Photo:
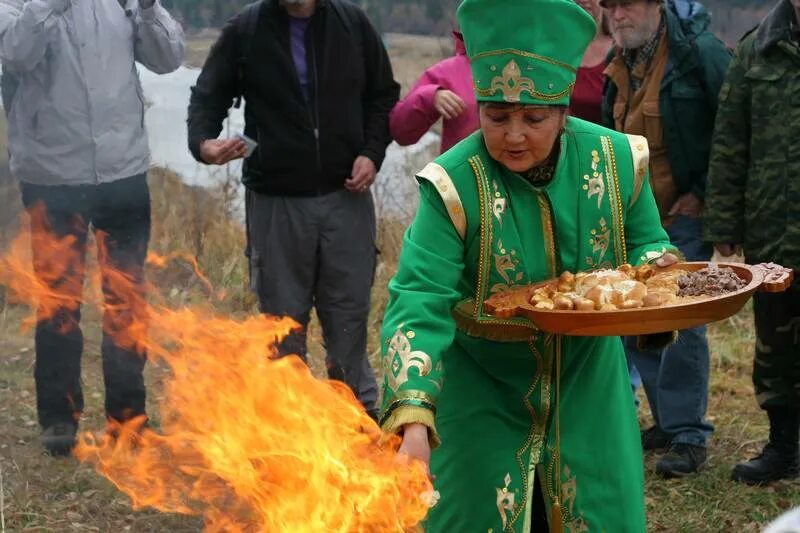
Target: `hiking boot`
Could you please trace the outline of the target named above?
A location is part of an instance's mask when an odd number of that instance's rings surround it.
[[[765,485],[777,480],[797,478],[800,473],[800,466],[797,453],[793,453],[779,448],[769,442],[758,456],[746,462],[737,464],[733,469],[731,479],[735,481],[753,485]]]
[[[56,423],[44,429],[40,437],[41,442],[48,454],[54,457],[61,457],[70,455],[76,441],[77,426],[74,422]]]
[[[653,426],[641,432],[641,438],[642,448],[644,452],[653,451],[664,451],[669,447],[672,437],[657,426]]]
[[[752,485],[765,485],[781,479],[791,479],[797,477],[800,473],[800,446],[799,442],[800,428],[800,414],[797,410],[786,408],[773,408],[767,410],[770,422],[770,432],[769,441],[761,453],[756,457],[746,462],[736,465],[731,476],[733,480]]]
[[[697,472],[704,464],[706,460],[707,451],[705,447],[692,445],[684,443],[672,443],[667,452],[658,462],[656,466],[656,472],[666,478],[682,477]]]

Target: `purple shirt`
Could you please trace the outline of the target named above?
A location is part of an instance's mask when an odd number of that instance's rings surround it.
[[[290,38],[292,55],[296,71],[305,100],[309,101],[309,84],[308,67],[306,57],[305,34],[311,19],[310,18],[300,18],[290,17]]]

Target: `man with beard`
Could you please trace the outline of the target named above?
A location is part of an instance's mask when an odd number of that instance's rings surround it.
[[[710,260],[712,248],[703,242],[701,218],[710,146],[719,91],[731,56],[724,45],[708,31],[710,17],[701,5],[694,1],[628,0],[602,0],[615,44],[612,60],[605,72],[609,79],[604,98],[604,122],[621,132],[646,136],[650,146],[650,180],[662,222],[671,240],[689,261]],[[628,354],[639,371],[656,424],[641,434],[644,451],[669,448],[657,464],[657,472],[667,477],[686,475],[696,471],[705,462],[707,440],[714,428],[705,419],[708,395],[709,352],[705,326],[680,332],[676,343],[662,350],[637,345],[634,339],[627,340]]]
[[[280,354],[306,356],[306,328],[314,305],[323,330],[329,377],[347,383],[372,417],[377,417],[377,384],[366,354],[367,322],[370,306],[370,293],[376,262],[376,225],[371,188],[390,141],[388,115],[400,95],[384,45],[362,10],[343,0],[262,0],[246,8],[226,25],[210,53],[191,96],[188,121],[189,147],[197,160],[218,166],[247,155],[247,145],[240,139],[217,139],[232,101],[245,97],[245,135],[259,144],[243,164],[243,180],[247,194],[246,209],[251,282],[263,313],[293,317],[303,328],[289,336],[279,347]]]
[[[724,257],[743,250],[750,264],[773,261],[798,271],[800,266],[800,170],[797,137],[800,132],[800,68],[800,0],[780,0],[757,28],[740,42],[721,92],[709,172],[706,219],[707,237]],[[763,484],[780,479],[796,477],[800,468],[798,439],[800,430],[800,283],[796,282],[788,292],[777,294],[757,294],[753,298],[757,338],[753,376],[756,398],[769,419],[769,441],[760,455],[735,467],[732,479],[750,484]]]

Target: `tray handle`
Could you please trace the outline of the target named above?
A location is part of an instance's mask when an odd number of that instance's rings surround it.
[[[760,271],[764,280],[758,289],[759,292],[778,293],[787,291],[792,285],[794,278],[794,272],[793,270],[774,263],[760,263],[751,267]]]

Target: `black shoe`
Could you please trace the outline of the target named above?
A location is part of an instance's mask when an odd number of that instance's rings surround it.
[[[669,447],[672,437],[657,426],[653,426],[641,432],[641,437],[642,447],[645,452],[650,451],[664,451]]]
[[[70,455],[76,443],[77,424],[71,422],[55,424],[44,429],[40,437],[40,441],[49,455],[56,457],[61,457]]]
[[[658,462],[656,466],[656,472],[666,478],[682,477],[697,472],[706,461],[707,451],[705,447],[692,445],[683,443],[675,443],[670,446],[668,451]]]
[[[790,450],[783,449],[769,442],[760,455],[746,462],[737,464],[734,468],[731,476],[732,480],[752,485],[765,485],[777,480],[797,478],[800,473],[800,464],[797,453]]]
[[[784,407],[766,409],[770,423],[770,430],[769,441],[760,455],[746,462],[736,465],[732,473],[732,480],[753,485],[764,485],[776,480],[795,478],[800,472],[800,414],[799,410]]]

